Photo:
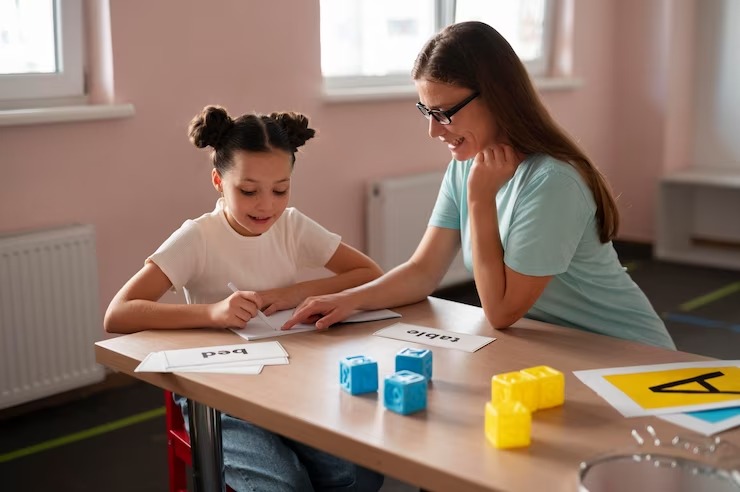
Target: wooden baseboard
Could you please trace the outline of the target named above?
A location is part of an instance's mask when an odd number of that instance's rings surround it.
[[[740,251],[740,241],[728,239],[721,239],[696,235],[691,235],[690,240],[691,244],[695,246],[717,249],[728,251]]]
[[[109,372],[106,376],[104,380],[99,383],[79,388],[29,402],[0,410],[0,421],[9,419],[43,409],[62,405],[71,402],[86,398],[97,393],[134,384],[138,380],[125,374]]]

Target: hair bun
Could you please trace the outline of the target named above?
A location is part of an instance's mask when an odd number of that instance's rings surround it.
[[[215,149],[220,148],[228,136],[229,131],[234,127],[234,120],[229,116],[225,108],[220,106],[208,105],[200,113],[191,120],[188,130],[190,140],[197,148],[203,148],[209,145]]]
[[[270,118],[274,119],[285,132],[289,140],[289,142],[293,147],[294,151],[306,143],[306,141],[314,137],[316,133],[314,129],[308,127],[309,122],[307,117],[303,114],[291,112],[278,112],[270,114]]]

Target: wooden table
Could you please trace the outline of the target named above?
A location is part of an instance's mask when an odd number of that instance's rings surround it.
[[[148,331],[97,342],[96,359],[101,364],[263,427],[428,490],[449,491],[576,491],[579,464],[597,455],[633,444],[629,431],[651,424],[659,434],[669,437],[692,432],[651,416],[627,419],[572,374],[574,370],[706,360],[698,355],[672,351],[524,319],[507,330],[493,330],[479,308],[431,298],[423,302],[397,309],[403,322],[473,334],[495,336],[497,340],[474,353],[431,347],[434,353],[434,377],[428,391],[428,410],[405,417],[384,409],[380,393],[353,397],[339,388],[338,364],[343,356],[363,354],[378,360],[380,378],[393,372],[395,352],[412,343],[370,335],[400,320],[388,320],[334,327],[323,333],[303,333],[277,338],[291,356],[289,366],[267,366],[259,376],[188,373],[134,373],[134,369],[150,351],[239,343],[242,339],[229,332],[212,330]],[[565,405],[533,413],[531,446],[519,449],[498,451],[484,437],[484,406],[490,397],[490,376],[538,365],[550,365],[566,374]],[[735,444],[740,444],[739,428],[721,435]]]

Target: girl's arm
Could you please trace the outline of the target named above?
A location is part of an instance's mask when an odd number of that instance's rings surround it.
[[[301,282],[287,287],[258,292],[263,304],[265,314],[269,315],[279,310],[291,309],[295,307],[308,297],[337,292],[369,282],[381,276],[384,272],[373,260],[361,252],[342,242],[324,267],[336,274],[325,278]]]
[[[418,247],[410,259],[372,282],[335,294],[309,298],[296,310],[292,318],[285,324],[284,328],[289,328],[298,323],[312,322],[319,318],[315,325],[321,329],[325,328],[344,319],[357,309],[370,310],[393,307],[421,301],[434,291],[452,262],[460,246],[459,230],[436,227],[428,227]]]
[[[157,302],[172,285],[169,279],[155,263],[147,261],[144,267],[125,284],[112,300],[105,314],[104,327],[107,332],[116,333],[131,333],[151,329],[174,329],[204,327],[224,328],[241,327],[255,314],[261,301],[255,292],[237,292],[222,301],[212,304],[170,304]]]

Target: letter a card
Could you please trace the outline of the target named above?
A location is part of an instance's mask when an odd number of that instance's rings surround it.
[[[579,371],[574,371],[574,375],[605,399],[626,417],[665,414],[671,414],[740,406],[740,360],[728,361],[708,361],[638,366]]]

